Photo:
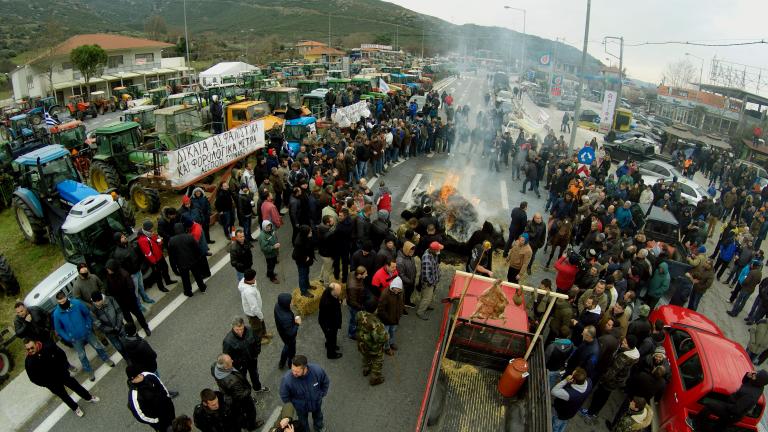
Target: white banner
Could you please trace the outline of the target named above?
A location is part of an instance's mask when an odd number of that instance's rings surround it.
[[[342,128],[350,127],[353,124],[358,122],[362,118],[368,118],[371,114],[366,101],[362,101],[345,107],[337,108],[336,111],[332,116],[332,120]]]
[[[169,162],[167,168],[168,178],[174,187],[183,187],[211,174],[221,168],[256,151],[265,146],[264,120],[258,120],[240,126],[233,129],[173,151],[165,152]]]
[[[600,116],[600,121],[599,132],[606,133],[610,131],[613,125],[614,113],[616,102],[617,92],[605,90]]]

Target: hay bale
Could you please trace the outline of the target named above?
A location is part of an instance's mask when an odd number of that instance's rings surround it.
[[[310,280],[310,292],[315,298],[310,298],[302,296],[298,287],[294,288],[292,292],[292,304],[294,311],[303,317],[315,313],[319,310],[319,305],[321,296],[324,290],[323,284],[318,280]],[[346,298],[346,284],[342,284],[342,291],[340,296],[342,299]]]

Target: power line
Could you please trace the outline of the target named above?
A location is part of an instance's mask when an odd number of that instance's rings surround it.
[[[743,46],[749,45],[753,45],[768,44],[768,41],[762,40],[754,40],[745,42],[733,43],[719,43],[721,44],[713,43],[696,42],[684,41],[673,41],[651,42],[646,42],[631,44],[625,44],[625,46],[630,46],[635,47],[639,46],[660,45],[689,45],[693,46],[716,47]]]

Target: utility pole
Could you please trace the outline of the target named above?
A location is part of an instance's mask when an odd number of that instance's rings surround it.
[[[620,44],[619,65],[619,84],[617,92],[617,105],[621,106],[622,91],[623,83],[623,52],[624,44],[623,37],[606,36],[604,38],[604,42],[609,39],[619,40]],[[606,46],[605,50],[607,54],[611,55],[612,57],[616,58],[616,56],[608,51]]]
[[[422,30],[421,47],[421,59],[425,58],[424,57],[424,38],[425,36],[424,29],[422,26]]]
[[[520,70],[521,76],[525,71],[526,46],[527,35],[526,32],[526,10],[521,8],[510,7],[505,5],[504,9],[515,10],[523,13],[523,37],[521,47],[521,61]]]
[[[550,67],[549,78],[548,91],[551,97],[552,95],[552,91],[554,75],[555,65],[555,60],[557,56],[557,44],[561,38],[557,37],[553,42],[552,53],[550,60]]]
[[[589,34],[591,0],[587,0],[586,21],[580,70],[579,71],[579,83],[576,102],[575,104],[574,119],[574,125],[571,132],[569,147],[571,151],[575,148],[576,132],[578,128],[578,124],[581,108],[581,103],[584,81]]]
[[[191,67],[190,63],[189,48],[189,41],[187,29],[187,25],[186,4],[186,0],[184,0],[183,5],[184,23],[185,43],[186,57],[187,67]]]
[[[328,18],[328,47],[331,48],[331,14],[329,11]]]

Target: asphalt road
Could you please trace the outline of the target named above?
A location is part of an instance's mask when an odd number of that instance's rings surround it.
[[[397,335],[400,349],[394,357],[385,357],[384,371],[386,383],[371,389],[361,374],[360,360],[355,344],[340,333],[339,341],[344,357],[338,360],[327,360],[324,354],[323,337],[316,320],[316,314],[305,318],[299,333],[298,352],[324,367],[331,379],[330,391],[324,402],[327,430],[333,432],[350,432],[367,430],[411,431],[414,427],[438,333],[439,322],[436,318],[423,322],[411,315],[403,317]],[[227,262],[208,280],[209,292],[182,301],[179,286],[152,309],[167,317],[148,340],[159,354],[159,372],[167,386],[181,393],[175,401],[176,412],[191,415],[201,389],[216,386],[208,370],[221,348],[221,341],[228,330],[231,317],[242,312],[234,271]],[[399,215],[413,200],[420,190],[439,188],[447,181],[462,195],[474,203],[479,215],[477,227],[486,219],[507,228],[510,210],[525,199],[529,204],[529,217],[543,210],[546,194],[542,187],[542,198],[520,192],[521,182],[512,180],[510,168],[503,168],[501,173],[488,171],[488,160],[476,153],[468,154],[466,148],[455,148],[452,155],[441,154],[408,160],[391,169],[375,183],[385,182],[393,194],[393,227],[400,223]],[[126,406],[127,398],[123,361],[97,382],[92,392],[103,399],[97,405],[83,404],[86,417],[81,419],[67,411],[61,419],[37,430],[100,432],[108,430],[141,431],[149,429],[134,420]],[[297,284],[296,270],[290,255],[290,250],[286,250],[277,269],[282,284],[278,286],[266,281],[264,261],[259,251],[254,252],[268,330],[274,332],[273,308],[278,294],[291,291]],[[272,343],[263,347],[260,359],[261,381],[273,390],[258,398],[261,403],[258,408],[260,417],[267,418],[280,406],[277,391],[282,373],[276,368],[281,344],[277,338]],[[700,310],[722,325],[725,333],[742,343],[747,338],[743,322],[725,317],[723,304],[727,289],[717,282],[711,294],[704,297]],[[470,104],[472,122],[487,90],[484,78],[463,76],[448,87],[459,105]],[[542,269],[544,257],[540,254],[527,284],[537,284],[541,279],[554,277],[553,272]],[[47,405],[24,430],[34,430],[61,405],[57,400]],[[571,431],[603,430],[586,424],[578,417],[568,426]],[[550,122],[557,132],[562,113],[550,107]],[[444,294],[451,275],[445,272],[438,296]],[[288,245],[290,227],[283,227],[279,235]],[[220,253],[210,259],[211,267],[227,257]],[[611,404],[603,410],[603,416],[612,416],[615,407]],[[578,138],[582,143],[591,133],[580,130]],[[171,313],[162,310],[170,304],[179,306]],[[212,229],[219,241],[222,235],[218,226]],[[319,273],[319,263],[312,267],[313,276]],[[344,310],[344,325],[349,317]],[[496,269],[501,276],[505,269]]]

